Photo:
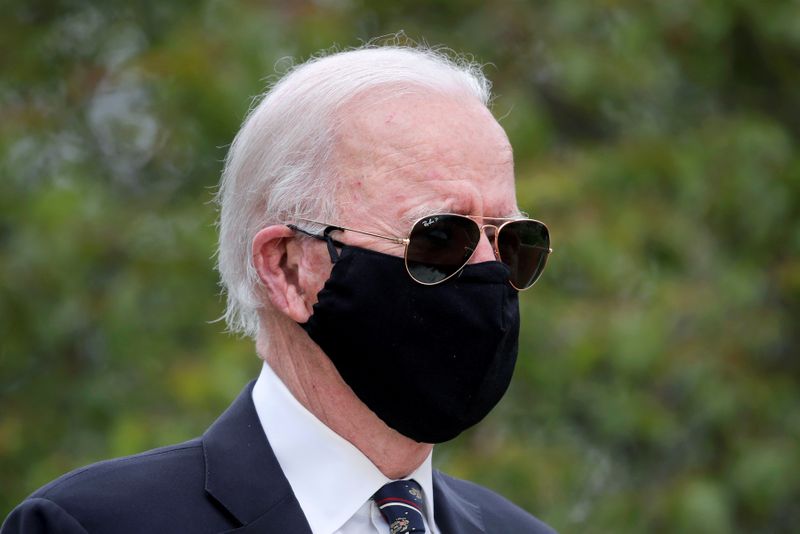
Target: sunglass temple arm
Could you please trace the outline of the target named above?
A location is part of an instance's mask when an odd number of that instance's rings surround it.
[[[370,232],[360,230],[356,230],[348,227],[331,225],[318,221],[302,218],[297,218],[303,221],[321,225],[328,227],[332,231],[334,230],[347,231],[370,236],[390,241],[404,246],[409,243],[409,239],[382,235]]]

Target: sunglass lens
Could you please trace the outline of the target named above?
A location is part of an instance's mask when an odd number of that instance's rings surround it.
[[[455,273],[465,265],[473,253],[479,241],[480,231],[476,223],[469,218],[446,214],[426,217],[415,224],[409,236],[409,241],[406,252],[406,263],[409,273],[414,279],[423,284],[434,284],[442,281]]]
[[[526,289],[535,283],[544,268],[549,251],[550,245],[549,233],[547,227],[538,221],[530,220],[511,221],[504,225],[499,232],[497,241],[500,258],[511,270],[510,282],[517,289]]]

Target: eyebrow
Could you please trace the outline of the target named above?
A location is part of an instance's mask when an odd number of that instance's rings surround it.
[[[410,225],[424,217],[433,214],[450,213],[466,215],[477,215],[473,213],[462,213],[462,210],[454,210],[452,202],[445,201],[440,203],[418,206],[410,210],[403,215],[402,221]],[[487,219],[498,218],[520,218],[529,217],[526,213],[518,208],[514,208],[511,212],[490,216],[486,215],[482,216]]]
[[[418,206],[408,211],[403,215],[402,220],[409,225],[426,216],[438,213],[453,213],[452,202],[446,201],[434,204],[427,204],[420,206]]]

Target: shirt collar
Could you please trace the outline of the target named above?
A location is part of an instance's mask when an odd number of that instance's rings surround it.
[[[297,401],[273,370],[265,362],[252,394],[256,411],[270,445],[299,503],[314,534],[330,534],[343,525],[380,487],[391,481],[356,447],[329,428]],[[407,477],[416,480],[424,490],[427,523],[432,525],[434,514],[431,457],[430,453],[423,463]]]

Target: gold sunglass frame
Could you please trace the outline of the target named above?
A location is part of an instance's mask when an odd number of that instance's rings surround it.
[[[538,220],[525,217],[510,218],[506,217],[488,217],[450,213],[439,213],[418,218],[412,223],[409,235],[417,225],[426,219],[443,216],[465,218],[475,223],[479,230],[479,235],[485,235],[490,241],[496,260],[502,262],[498,244],[498,237],[503,228],[509,224],[522,221],[531,221],[542,225],[547,231],[549,237],[549,229],[546,224]],[[436,282],[422,282],[412,275],[408,266],[408,246],[411,238],[405,237],[389,236],[328,223],[311,219],[298,217],[296,220],[323,226],[330,230],[346,231],[369,236],[389,241],[404,247],[403,259],[405,268],[409,277],[416,282],[425,286],[431,286],[440,284],[457,275],[467,265],[477,249],[477,245],[472,251],[463,264],[451,274]],[[539,273],[533,283],[524,288],[519,288],[509,279],[509,284],[518,291],[523,291],[532,288],[540,277],[546,264],[547,258],[553,251],[552,247],[547,247],[544,262]],[[485,219],[496,221],[504,221],[499,226],[495,224],[480,224]],[[493,229],[492,237],[486,231],[487,227]]]

